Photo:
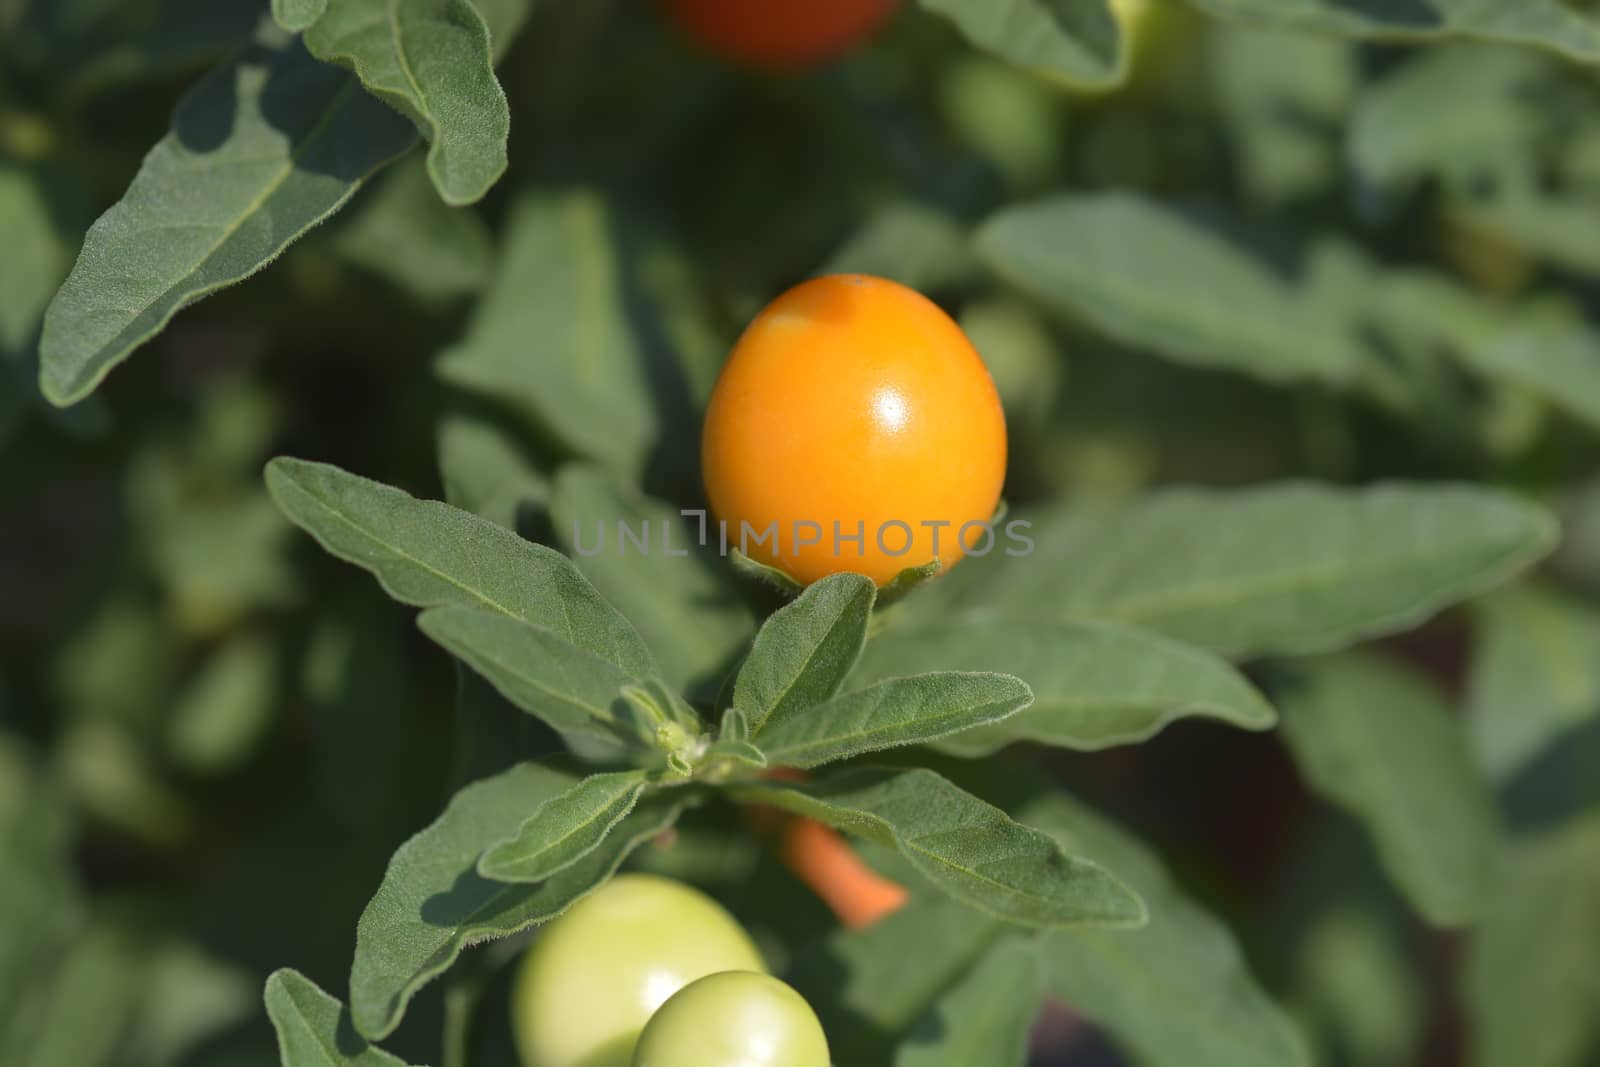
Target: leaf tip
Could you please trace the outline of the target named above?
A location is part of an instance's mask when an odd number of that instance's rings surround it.
[[[292,33],[299,33],[311,28],[326,12],[327,0],[272,0],[271,11],[274,21],[283,29]]]
[[[37,379],[39,391],[50,404],[57,408],[66,408],[86,398],[106,376],[118,360],[108,361],[92,373],[86,374],[80,369],[74,370],[69,352],[65,351],[57,339],[55,327],[61,304],[61,294],[59,291],[46,310],[38,348],[39,360]]]
[[[296,482],[295,473],[304,465],[304,461],[285,456],[278,456],[271,459],[264,465],[262,478],[269,495],[282,511],[289,512],[284,503],[284,493]]]
[[[75,388],[69,382],[56,380],[49,372],[50,362],[42,359],[38,380],[39,391],[51,405],[57,408],[67,408],[81,399],[89,391]]]
[[[400,998],[384,998],[374,1002],[364,1001],[358,997],[353,976],[352,978],[349,1009],[351,1021],[358,1033],[368,1042],[375,1043],[388,1037],[398,1026],[406,1003],[415,990],[409,990]]]
[[[290,968],[280,967],[269,974],[264,984],[264,996],[270,998],[276,990],[282,989],[285,985],[289,976],[294,973]]]
[[[474,866],[475,871],[480,877],[493,881],[508,881],[503,876],[506,872],[505,866],[506,854],[511,841],[505,841],[490,847],[479,857]]]
[[[1147,926],[1150,920],[1150,914],[1148,905],[1142,896],[1118,879],[1117,883],[1122,890],[1131,905],[1128,910],[1126,919],[1115,923],[1120,927],[1126,929],[1135,929]]]

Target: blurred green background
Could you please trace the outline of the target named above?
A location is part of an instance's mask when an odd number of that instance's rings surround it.
[[[270,455],[314,457],[428,497],[475,495],[495,517],[538,536],[549,476],[572,452],[540,422],[542,380],[502,380],[490,392],[447,370],[482,298],[533,304],[550,329],[528,343],[560,346],[575,306],[625,311],[612,341],[667,369],[643,390],[650,426],[601,426],[601,436],[652,435],[638,483],[665,499],[695,504],[697,412],[737,331],[774,294],[823,268],[886,273],[927,291],[960,319],[992,367],[1012,426],[1009,503],[1116,498],[1172,481],[1231,486],[1290,476],[1356,483],[1394,477],[1495,482],[1551,504],[1567,522],[1563,548],[1538,576],[1380,649],[1419,668],[1464,713],[1514,839],[1529,840],[1527,908],[1504,919],[1503,947],[1550,946],[1527,1024],[1572,1032],[1547,1067],[1600,1064],[1600,853],[1593,824],[1600,811],[1600,330],[1592,323],[1600,274],[1600,86],[1592,69],[1542,49],[1470,42],[1364,43],[1214,20],[1161,0],[1123,89],[1079,92],[975,50],[946,21],[910,7],[872,45],[817,71],[780,75],[738,70],[700,52],[649,3],[544,0],[499,70],[514,114],[510,175],[475,209],[446,209],[414,157],[394,167],[258,277],[188,310],[84,403],[58,411],[36,396],[38,319],[95,216],[119,197],[196,74],[248,34],[260,5],[229,0],[0,2],[0,1064],[22,1067],[191,1067],[277,1063],[259,992],[268,971],[289,964],[339,993],[358,916],[394,847],[433,817],[456,784],[551,741],[520,736],[490,759],[458,740],[454,668],[360,572],[325,557],[279,515],[260,482]],[[1322,1063],[1367,1066],[1468,1063],[1472,1009],[1520,984],[1496,966],[1475,978],[1466,937],[1428,927],[1395,895],[1356,824],[1307,791],[1279,739],[1189,721],[1147,744],[1091,754],[1009,751],[1131,824],[1238,934],[1256,974],[1305,1026]],[[1059,252],[1085,247],[1090,269],[1042,295],[1021,248],[973,227],[1004,207],[1065,193],[1096,210],[1035,232]],[[1131,1063],[1065,1007],[1040,1022],[1038,1065]],[[792,902],[791,938],[820,936],[827,918],[762,857],[729,858],[760,872],[744,890]],[[443,996],[427,991],[389,1048],[411,1062],[436,1062]],[[1317,370],[1321,328],[1359,335],[1369,356],[1354,385]],[[1163,315],[1197,297],[1210,309],[1205,343],[1163,339]],[[558,235],[502,263],[503,236],[520,221]],[[1257,357],[1287,342],[1289,372]]]

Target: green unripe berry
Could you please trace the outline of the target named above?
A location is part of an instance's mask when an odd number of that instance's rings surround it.
[[[629,874],[614,878],[546,926],[524,957],[512,990],[512,1020],[524,1067],[628,1067],[638,1035],[657,1008],[687,984],[706,975],[729,970],[764,971],[765,966],[756,947],[739,923],[711,898],[687,885],[653,875]]]
[[[638,1040],[631,1067],[830,1067],[831,1059],[824,1032],[813,1010],[800,994],[784,983],[763,973],[725,972],[702,978],[681,989],[654,1014]]]

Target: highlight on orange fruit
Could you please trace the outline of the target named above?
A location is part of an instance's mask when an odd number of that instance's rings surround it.
[[[683,28],[709,50],[733,62],[754,67],[789,69],[819,64],[842,55],[868,39],[888,21],[903,0],[661,0],[668,11]]]
[[[843,836],[829,827],[808,818],[795,818],[784,828],[781,849],[782,857],[787,867],[826,903],[844,925],[855,930],[869,926],[901,908],[908,898],[908,891],[902,886],[881,876],[867,865]]]
[[[718,377],[705,416],[702,443],[703,479],[712,511],[725,527],[729,545],[805,584],[844,571],[864,574],[883,587],[905,569],[936,563],[946,570],[965,555],[986,555],[1004,547],[992,525],[1007,471],[1007,433],[1001,401],[986,364],[958,324],[929,298],[895,281],[866,275],[842,274],[809,279],[778,296],[746,328]]]

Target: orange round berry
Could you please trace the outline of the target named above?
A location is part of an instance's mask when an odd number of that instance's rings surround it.
[[[675,19],[707,48],[734,62],[762,67],[789,68],[816,64],[839,56],[870,37],[893,13],[902,0],[663,0]]]
[[[962,555],[998,552],[1002,538],[988,526],[1000,498],[1006,467],[1006,431],[1000,399],[983,361],[956,323],[930,300],[897,282],[860,275],[837,275],[807,281],[776,298],[747,328],[719,376],[708,407],[703,434],[703,477],[713,513],[725,524],[728,545],[805,583],[845,570],[864,574],[883,586],[905,568],[954,564]]]

